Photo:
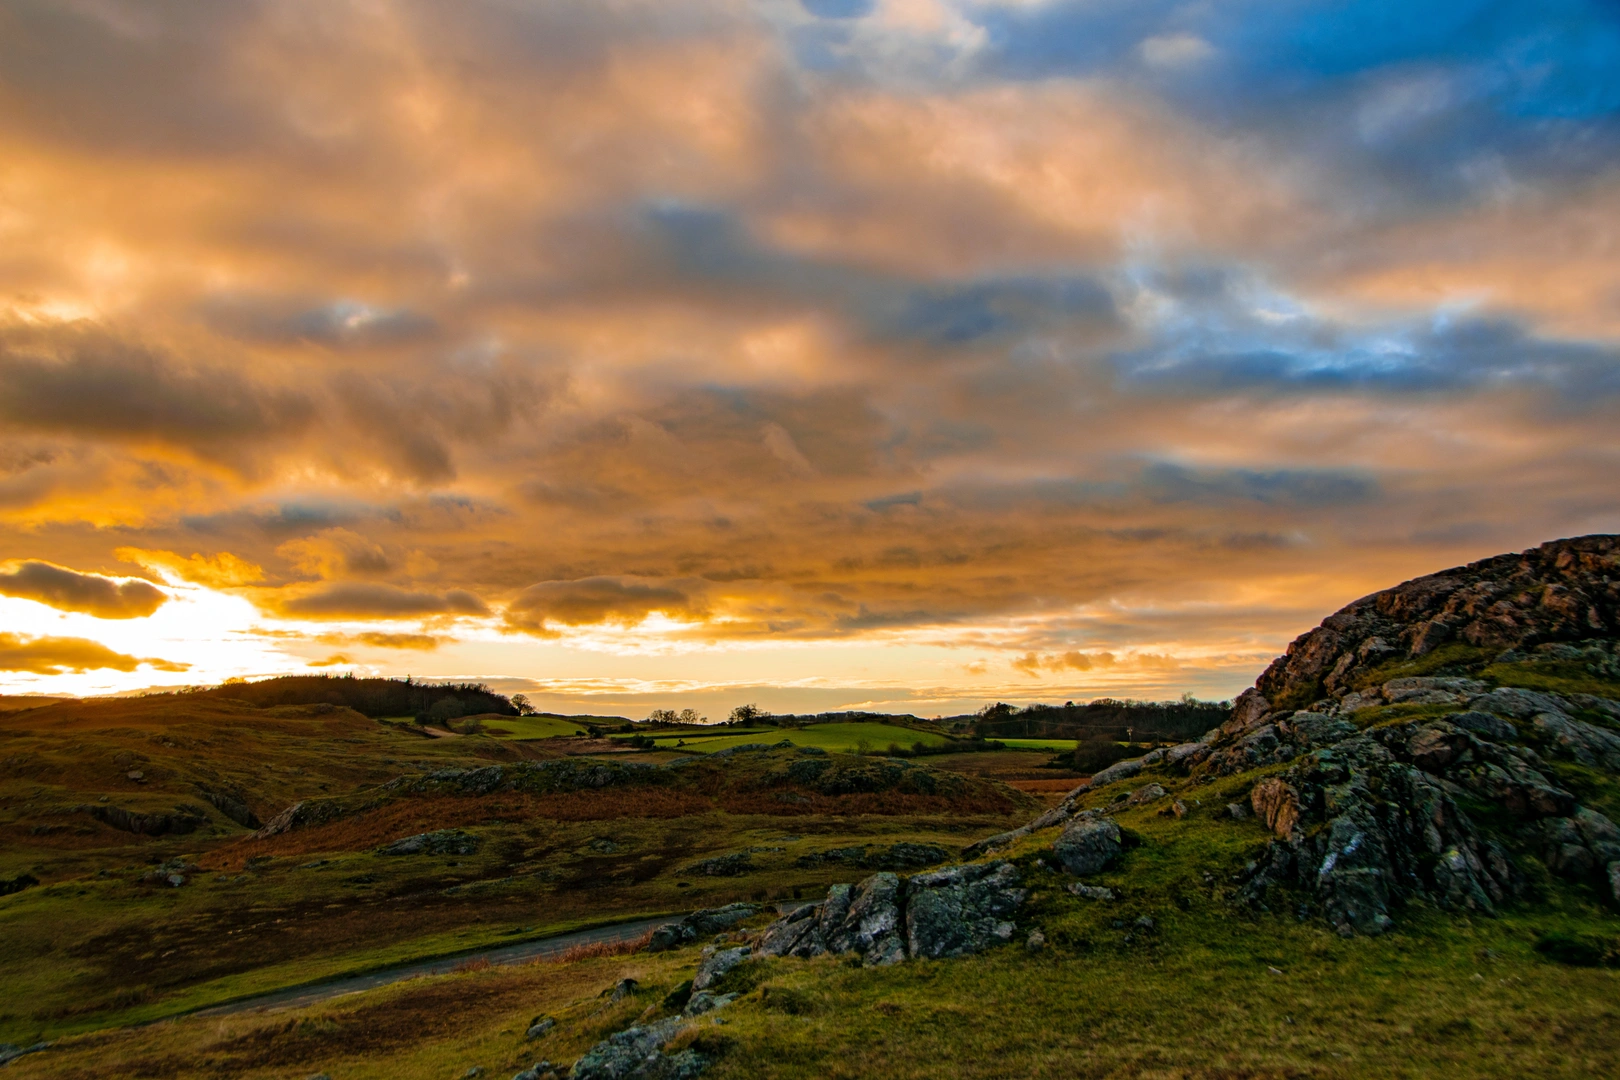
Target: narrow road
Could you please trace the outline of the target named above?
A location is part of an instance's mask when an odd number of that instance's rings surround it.
[[[412,963],[357,975],[346,976],[271,992],[191,1012],[193,1016],[222,1016],[251,1011],[303,1007],[340,996],[371,989],[418,976],[448,973],[461,965],[485,960],[496,966],[511,965],[560,954],[575,946],[628,941],[680,916],[664,916],[606,926],[485,950]]]

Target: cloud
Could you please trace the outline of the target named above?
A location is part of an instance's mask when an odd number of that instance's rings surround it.
[[[434,635],[422,633],[402,633],[379,631],[367,631],[355,634],[321,634],[317,640],[334,645],[360,644],[378,648],[400,650],[435,651],[445,639]]]
[[[308,662],[307,666],[316,668],[346,665],[352,664],[352,659],[347,655],[340,653],[334,653],[321,660],[313,660]]]
[[[534,632],[546,631],[550,622],[573,626],[609,622],[634,624],[655,611],[676,617],[699,618],[706,613],[705,607],[686,585],[624,577],[598,576],[568,581],[547,581],[530,586],[506,605],[505,614],[506,623],[513,628]]]
[[[119,653],[99,643],[81,638],[44,636],[28,637],[0,631],[0,670],[43,675],[50,675],[104,669],[131,672],[144,665],[158,671],[177,672],[188,670],[189,665],[150,658],[139,658]]]
[[[291,618],[336,619],[400,619],[439,616],[481,616],[490,614],[487,605],[468,590],[452,589],[442,594],[409,590],[382,583],[341,582],[310,592],[288,597],[267,596],[259,602],[275,613]]]
[[[148,439],[183,446],[209,456],[230,456],[234,445],[293,435],[303,430],[315,414],[307,394],[253,384],[231,369],[185,369],[141,348],[129,346],[100,331],[73,324],[45,334],[31,328],[9,328],[0,333],[0,422],[17,429],[119,439]]]
[[[101,619],[128,619],[149,616],[170,599],[168,595],[147,582],[138,580],[119,582],[99,575],[82,573],[48,563],[32,560],[14,564],[10,570],[0,570],[0,594],[32,600],[63,610],[89,614]]]
[[[114,556],[121,561],[134,563],[148,569],[172,573],[186,581],[218,589],[222,589],[254,584],[265,579],[262,567],[242,559],[229,552],[219,552],[210,556],[194,553],[187,558],[170,551],[122,547],[114,550]]]

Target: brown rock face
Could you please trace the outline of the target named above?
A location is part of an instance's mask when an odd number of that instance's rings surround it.
[[[1294,835],[1300,819],[1299,795],[1294,788],[1279,778],[1271,777],[1256,784],[1251,793],[1251,804],[1256,815],[1280,838],[1288,839]]]
[[[1258,692],[1276,708],[1301,708],[1316,699],[1346,694],[1360,676],[1387,661],[1421,656],[1455,642],[1489,652],[1620,635],[1620,535],[1595,535],[1547,543],[1519,554],[1500,556],[1412,580],[1352,603],[1294,641],[1257,681]]]

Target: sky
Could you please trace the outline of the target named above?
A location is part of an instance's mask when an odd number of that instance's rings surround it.
[[[991,703],[1235,695],[1293,638],[1345,603],[1410,577],[1564,536],[1620,531],[1620,11],[1612,2],[1003,0],[233,0],[0,0],[0,692],[102,694],[308,671],[483,680],[554,711],[641,715],[653,708],[873,709],[937,716]]]

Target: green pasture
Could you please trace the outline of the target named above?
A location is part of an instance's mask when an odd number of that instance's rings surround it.
[[[544,739],[563,736],[572,736],[586,732],[584,721],[545,715],[518,717],[492,717],[482,721],[483,733],[502,738],[529,739]]]
[[[684,740],[684,749],[707,753],[739,745],[764,742],[774,743],[786,740],[801,746],[811,746],[838,752],[882,752],[892,744],[908,749],[918,741],[930,747],[943,745],[951,741],[939,734],[878,722],[814,724],[804,728],[785,728],[710,737],[687,735],[655,736],[659,748],[669,748]]]

